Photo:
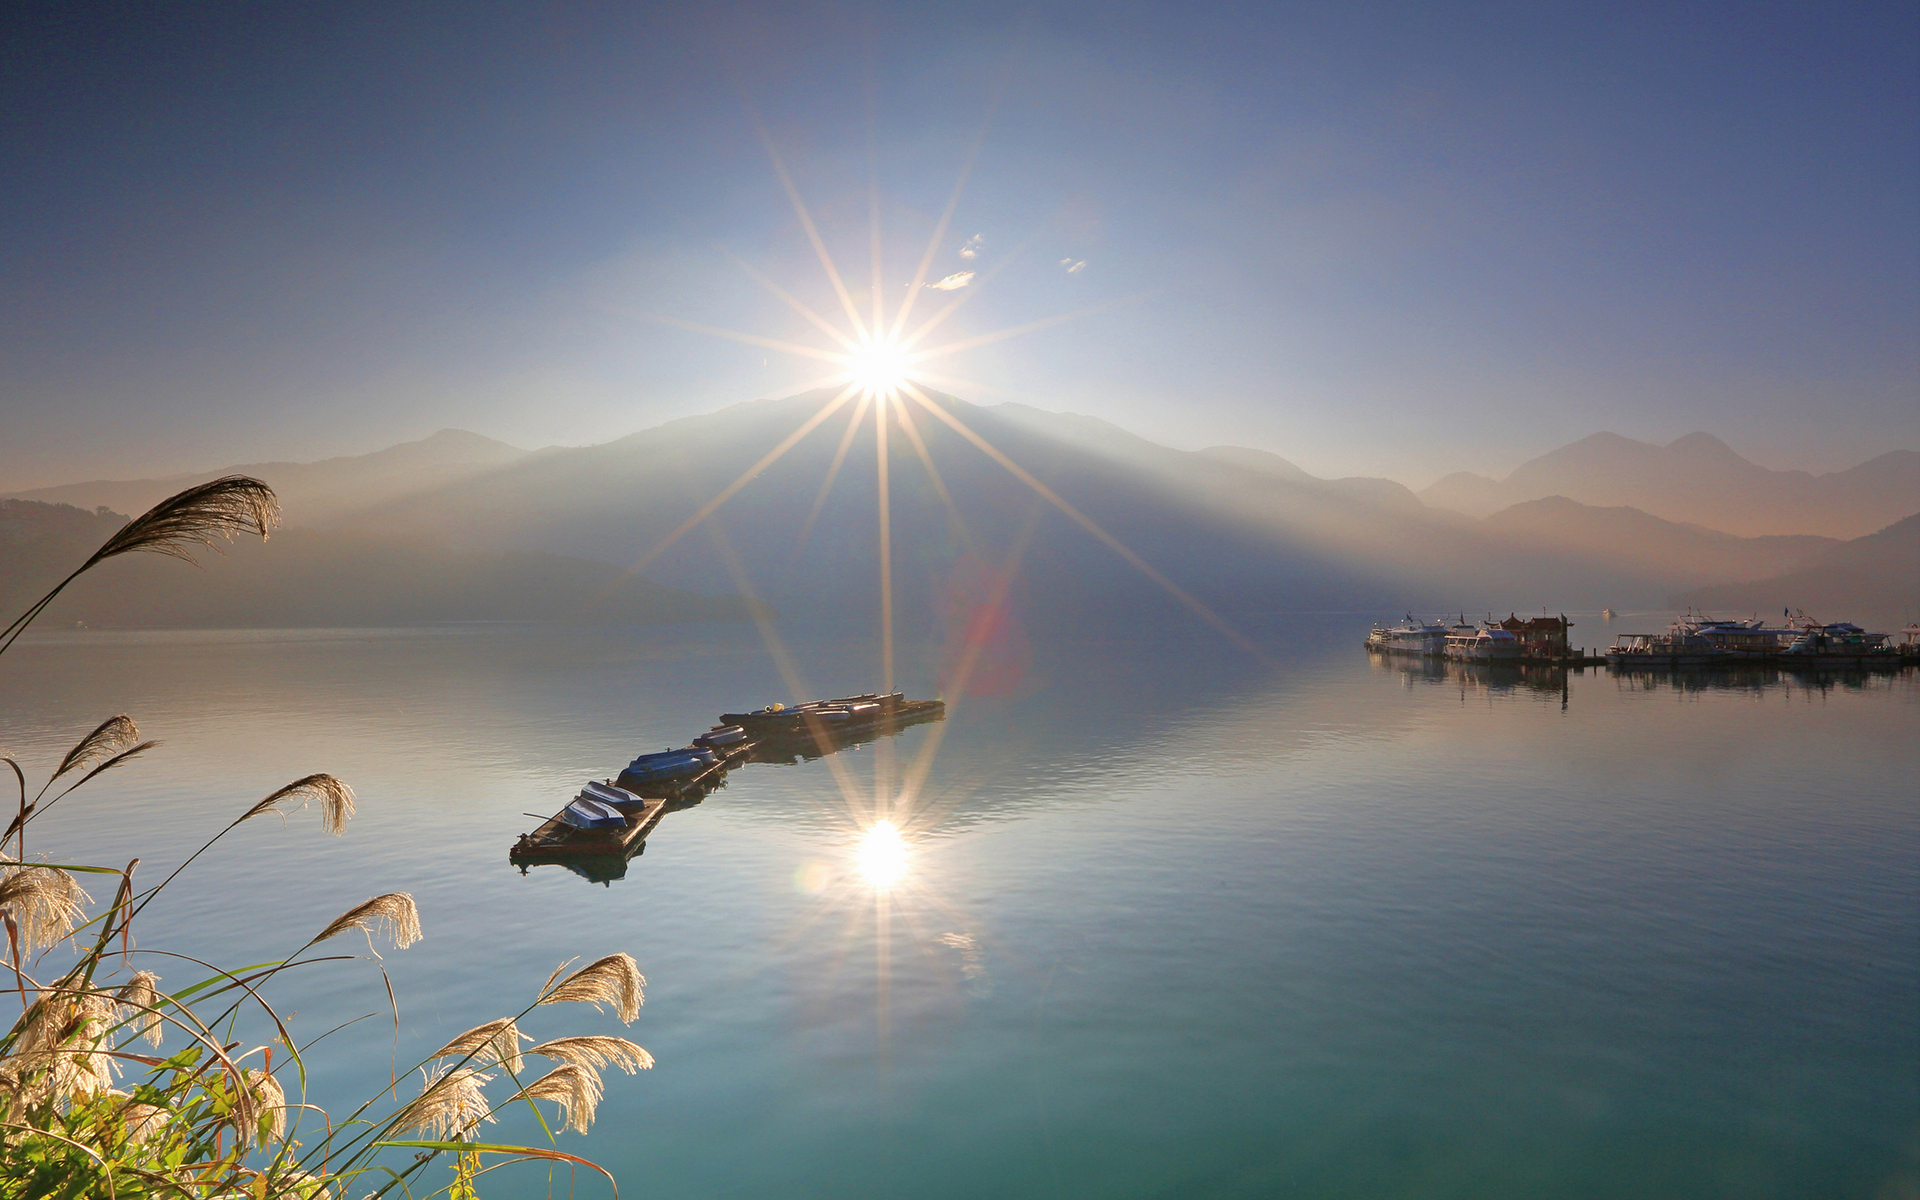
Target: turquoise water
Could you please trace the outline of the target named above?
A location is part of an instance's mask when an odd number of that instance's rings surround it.
[[[1920,676],[1500,678],[1371,662],[1358,648],[1365,620],[1293,617],[1260,635],[1268,664],[1206,639],[1039,641],[1024,672],[995,671],[1000,694],[958,702],[949,720],[817,762],[746,767],[701,805],[668,816],[623,877],[601,887],[558,867],[510,868],[506,848],[585,777],[610,775],[635,751],[682,743],[721,711],[793,696],[752,630],[557,631],[524,629],[45,635],[0,660],[3,741],[42,770],[99,718],[124,709],[165,747],[88,787],[32,827],[31,854],[118,865],[136,854],[150,883],[244,807],[294,776],[327,769],[356,786],[361,815],[335,840],[309,815],[243,825],[145,916],[144,946],[248,962],[275,957],[369,894],[412,891],[428,937],[375,962],[321,966],[280,997],[305,1037],[367,1012],[316,1054],[311,1100],[337,1110],[461,1029],[518,1010],[561,959],[629,950],[649,977],[646,1008],[630,1030],[584,1006],[541,1008],[532,1033],[625,1032],[658,1056],[654,1071],[611,1078],[592,1135],[561,1141],[615,1171],[627,1196],[1908,1197],[1920,1182]],[[871,641],[824,629],[781,628],[809,690],[833,694],[875,685]],[[899,779],[918,764],[925,783],[892,813],[907,834],[905,863],[861,859],[878,779]],[[546,1194],[544,1172],[489,1176],[488,1196]],[[938,664],[908,652],[901,684],[927,694]],[[505,1115],[492,1137],[533,1138],[524,1116]],[[402,1008],[397,1045],[379,966]]]

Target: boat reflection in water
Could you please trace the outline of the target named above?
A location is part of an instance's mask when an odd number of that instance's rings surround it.
[[[1585,674],[1586,668],[1507,658],[1488,660],[1464,660],[1445,657],[1417,659],[1369,655],[1373,669],[1398,673],[1410,689],[1418,684],[1435,685],[1449,682],[1459,687],[1463,695],[1474,693],[1499,695],[1523,692],[1560,697],[1564,708],[1567,701],[1569,676]]]
[[[1619,691],[1695,693],[1713,691],[1781,692],[1820,695],[1836,691],[1867,691],[1889,686],[1896,673],[1877,666],[1830,665],[1783,656],[1770,659],[1721,659],[1710,665],[1684,664],[1597,668],[1592,673],[1612,679]],[[1506,695],[1524,693],[1559,697],[1566,708],[1570,697],[1570,679],[1588,674],[1584,667],[1564,667],[1526,662],[1473,663],[1439,658],[1368,656],[1374,670],[1398,674],[1408,688],[1453,684],[1463,694]]]

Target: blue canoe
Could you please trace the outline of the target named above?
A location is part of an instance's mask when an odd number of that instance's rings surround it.
[[[567,824],[582,830],[608,830],[624,828],[626,821],[625,815],[605,802],[582,795],[574,800],[563,810],[562,817]]]
[[[617,786],[590,781],[582,787],[581,798],[596,800],[623,811],[626,806],[640,806],[645,804],[644,798]]]

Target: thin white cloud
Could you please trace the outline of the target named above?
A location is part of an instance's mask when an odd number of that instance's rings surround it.
[[[968,286],[975,277],[975,271],[963,271],[949,275],[939,281],[925,285],[930,289],[946,291],[957,290]]]
[[[1060,264],[1070,274],[1076,274],[1082,271],[1087,265],[1086,260],[1078,260],[1068,257],[1060,260]]]
[[[983,236],[975,233],[967,242],[963,244],[958,253],[960,258],[969,260],[977,258],[984,241]]]

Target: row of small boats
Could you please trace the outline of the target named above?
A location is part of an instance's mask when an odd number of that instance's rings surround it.
[[[1722,666],[1753,662],[1785,664],[1858,666],[1901,665],[1912,658],[1892,643],[1890,634],[1870,632],[1851,622],[1820,623],[1804,617],[1776,627],[1762,619],[1720,620],[1691,612],[1672,621],[1665,634],[1621,634],[1606,656],[1610,666]]]
[[[937,700],[908,701],[902,692],[884,694],[870,693],[791,705],[777,704],[746,712],[722,714],[720,722],[685,745],[636,755],[615,779],[586,782],[564,808],[532,834],[522,834],[509,856],[518,861],[568,854],[602,854],[630,847],[647,833],[668,801],[701,795],[734,767],[764,748],[772,761],[791,761],[797,753],[822,754],[865,736],[944,714],[944,703]]]

